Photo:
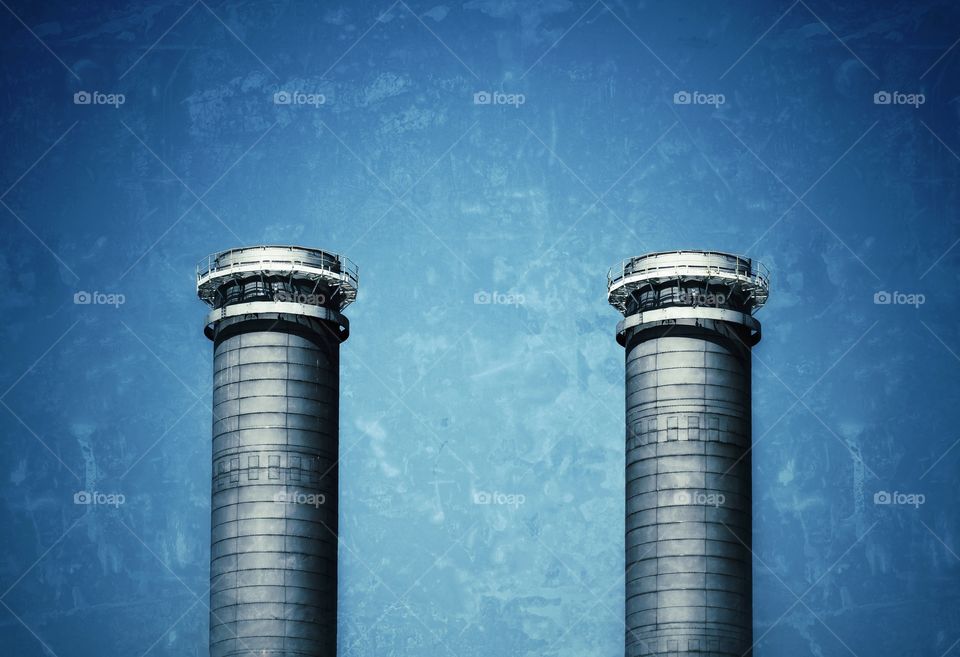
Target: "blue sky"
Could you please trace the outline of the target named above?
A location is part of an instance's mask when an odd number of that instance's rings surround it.
[[[623,643],[623,352],[613,339],[618,314],[605,301],[606,269],[627,257],[654,250],[717,249],[758,257],[773,271],[770,302],[759,314],[765,337],[754,353],[754,610],[758,656],[960,654],[957,397],[960,345],[954,284],[960,272],[959,8],[948,2],[655,3],[482,0],[460,3],[194,3],[5,3],[0,11],[3,57],[2,273],[5,281],[0,422],[4,432],[0,628],[11,655],[206,655],[209,520],[211,346],[201,333],[205,308],[194,296],[194,266],[209,253],[239,245],[290,242],[344,253],[360,266],[360,299],[347,310],[353,333],[342,349],[340,633],[341,655],[617,655]],[[78,490],[122,495],[123,504],[75,505]],[[512,496],[512,504],[474,504],[478,491]]]

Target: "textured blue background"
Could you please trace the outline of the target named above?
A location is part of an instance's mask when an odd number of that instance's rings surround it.
[[[342,655],[618,655],[623,643],[623,354],[613,339],[617,313],[605,304],[605,271],[622,258],[652,250],[711,247],[760,257],[774,272],[772,300],[760,314],[766,336],[755,352],[755,614],[758,657],[822,655],[937,657],[960,654],[960,519],[957,505],[960,239],[959,8],[954,2],[664,2],[475,0],[461,4],[264,2],[82,3],[4,1],[2,11],[2,327],[0,653],[19,656],[206,655],[211,347],[201,332],[204,308],[193,295],[194,264],[208,253],[235,245],[290,242],[344,252],[361,266],[361,299],[348,310],[354,333],[343,349],[340,644]],[[79,490],[123,494],[119,508],[73,504]],[[923,106],[874,104],[880,90],[925,94]],[[878,491],[924,494],[920,507],[874,504]],[[878,291],[925,294],[920,307],[873,303]],[[79,91],[125,94],[122,106],[74,104]],[[481,90],[525,95],[522,106],[474,104]],[[720,106],[674,104],[680,91],[724,94]],[[324,94],[321,106],[274,103],[279,91]],[[73,303],[79,291],[125,295],[121,306]],[[474,504],[478,491],[517,495],[515,506]],[[475,304],[484,291],[513,302]]]

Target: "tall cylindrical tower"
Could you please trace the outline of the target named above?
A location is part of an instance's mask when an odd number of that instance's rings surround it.
[[[358,272],[348,259],[322,250],[282,246],[258,246],[228,250],[208,257],[197,269],[197,293],[211,307],[204,333],[214,342],[213,440],[210,621],[210,657],[336,657],[339,344],[348,338],[349,322],[340,312],[357,297]]]
[[[751,347],[760,340],[760,325],[752,315],[767,300],[768,278],[763,267],[747,258],[718,252],[682,251],[650,254],[626,260],[608,273],[608,301],[625,315],[617,329],[617,340],[626,350],[626,656],[657,655],[711,657],[746,657],[752,653],[751,493]]]

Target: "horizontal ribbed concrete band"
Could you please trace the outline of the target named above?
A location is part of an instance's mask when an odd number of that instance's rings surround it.
[[[212,334],[214,325],[221,320],[246,315],[275,315],[279,316],[286,315],[309,317],[333,323],[338,327],[338,337],[342,343],[349,337],[349,321],[345,316],[336,311],[326,307],[294,302],[266,301],[258,301],[229,305],[212,311],[207,315],[205,332],[209,338]]]
[[[707,320],[720,321],[744,326],[751,330],[751,345],[759,342],[761,335],[761,326],[758,320],[749,314],[730,309],[698,306],[671,306],[637,313],[627,316],[617,324],[617,340],[619,344],[624,345],[625,334],[628,330],[636,328],[645,328],[659,322],[681,320]]]

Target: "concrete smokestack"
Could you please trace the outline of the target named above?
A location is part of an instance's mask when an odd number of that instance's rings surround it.
[[[767,301],[768,278],[764,268],[750,259],[717,252],[681,251],[650,254],[626,260],[608,273],[608,301],[625,316],[617,328],[617,341],[625,348],[626,392],[626,657],[653,655],[712,657],[748,657],[752,654],[751,487],[751,347],[760,340],[760,325],[752,314]]]
[[[281,246],[259,246],[227,250],[209,257],[197,269],[197,293],[212,309],[206,320],[205,334],[214,342],[213,442],[210,621],[210,657],[335,657],[337,645],[337,528],[338,494],[339,344],[348,338],[349,323],[340,312],[357,297],[358,271],[346,258],[316,249]]]

